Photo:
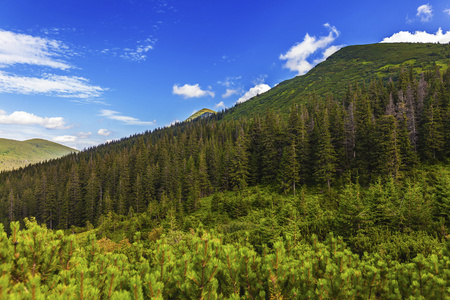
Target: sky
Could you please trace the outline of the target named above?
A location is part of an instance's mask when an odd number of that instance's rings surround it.
[[[302,1],[296,0],[270,1],[266,0],[188,1],[162,0],[1,0],[0,5],[0,138],[20,140],[42,138],[82,150],[100,144],[182,121],[199,109],[208,108],[218,111],[246,101],[285,80],[306,74],[313,67],[344,46],[385,42],[450,42],[450,1],[381,1]]]

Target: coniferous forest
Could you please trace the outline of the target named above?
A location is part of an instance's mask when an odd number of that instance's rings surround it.
[[[49,298],[102,299],[416,299],[448,299],[450,295],[450,169],[448,162],[450,151],[450,71],[437,66],[432,70],[419,74],[404,66],[393,80],[374,79],[366,83],[349,82],[345,91],[318,96],[314,94],[290,106],[288,114],[271,110],[251,118],[228,118],[227,114],[239,110],[238,106],[208,118],[202,118],[126,138],[59,159],[0,174],[0,298],[34,299]]]

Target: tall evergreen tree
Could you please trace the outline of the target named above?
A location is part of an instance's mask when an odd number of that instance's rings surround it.
[[[233,186],[243,191],[243,190],[247,185],[249,174],[249,169],[248,141],[247,137],[244,132],[242,126],[239,130],[239,135],[236,140],[233,158],[232,160],[231,169],[230,175]]]
[[[381,117],[377,120],[377,136],[378,156],[379,154],[378,163],[378,171],[380,175],[388,174],[394,178],[398,177],[401,164],[400,145],[399,147],[398,129],[397,122],[394,116],[390,115],[386,115]]]
[[[325,182],[329,190],[331,187],[331,181],[336,171],[336,154],[332,143],[331,132],[330,134],[329,124],[328,109],[324,109],[323,116],[320,124],[316,124],[318,127],[320,132],[318,142],[316,162],[316,168],[315,172],[316,176],[321,182]]]
[[[423,157],[427,159],[435,159],[442,153],[444,145],[445,145],[443,127],[441,112],[439,105],[436,101],[436,99],[433,95],[429,100],[424,110],[423,117],[422,133],[421,135],[422,153]]]

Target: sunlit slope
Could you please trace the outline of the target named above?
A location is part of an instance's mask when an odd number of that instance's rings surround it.
[[[41,139],[34,139],[23,141],[19,141],[0,138],[0,171],[16,169],[27,165],[36,163],[47,160],[61,157],[74,152],[78,152],[79,151],[56,143]]]
[[[210,109],[204,108],[197,112],[196,112],[190,116],[190,117],[185,120],[187,121],[191,121],[199,117],[207,117],[216,114],[216,112]]]
[[[343,48],[315,67],[306,74],[283,82],[265,93],[235,107],[227,114],[226,118],[233,118],[263,114],[269,109],[273,109],[279,112],[288,112],[292,101],[298,103],[314,94],[320,96],[332,93],[336,97],[342,96],[350,83],[354,86],[357,81],[360,85],[364,82],[368,84],[373,79],[388,80],[391,76],[394,80],[402,66],[412,67],[415,73],[419,75],[422,71],[433,70],[436,64],[440,66],[441,70],[446,70],[450,62],[450,44],[419,44],[399,43],[397,44],[376,44],[349,46]]]

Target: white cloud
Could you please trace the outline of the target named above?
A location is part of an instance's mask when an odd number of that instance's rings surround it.
[[[44,75],[42,78],[16,76],[5,72],[0,71],[0,93],[36,94],[48,95],[62,97],[85,98],[98,97],[107,89],[96,86],[90,85],[88,79],[81,77],[71,77],[49,74]]]
[[[198,84],[192,85],[186,84],[182,86],[174,85],[173,88],[173,94],[183,96],[185,99],[190,98],[197,98],[205,96],[209,96],[214,97],[215,93],[211,91],[206,91],[201,89]]]
[[[169,124],[164,126],[166,127],[170,127],[174,125],[179,124],[181,121],[177,119],[173,121]]]
[[[417,8],[417,12],[416,16],[420,18],[421,20],[421,22],[428,22],[432,20],[433,14],[432,6],[428,3],[420,6]]]
[[[222,85],[228,88],[236,85],[236,81],[240,80],[241,78],[241,76],[236,76],[234,77],[228,77],[222,82],[223,81],[218,81],[217,83]]]
[[[339,50],[344,46],[342,45],[333,45],[324,50],[321,58],[314,60],[314,63],[317,64],[321,62],[326,60],[326,58],[327,58]]]
[[[120,56],[125,59],[133,61],[144,61],[148,58],[147,57],[146,53],[153,49],[156,40],[155,40],[151,38],[148,38],[142,41],[138,41],[136,47],[134,48],[126,48],[124,49],[124,53]],[[106,49],[105,48],[105,53],[110,50]]]
[[[92,132],[79,132],[77,135],[78,138],[81,139],[88,139],[92,134]]]
[[[330,31],[328,35],[317,38],[314,36],[310,36],[307,32],[302,42],[296,44],[285,54],[280,55],[280,60],[286,60],[284,67],[292,71],[297,71],[299,75],[303,75],[313,68],[315,62],[316,63],[325,60],[330,55],[343,46],[334,46],[328,47],[339,36],[339,32],[333,25],[332,27],[327,23],[323,25]],[[316,60],[311,64],[307,59],[319,49],[325,49],[322,54],[322,58]]]
[[[223,101],[220,102],[216,104],[215,104],[214,108],[216,109],[220,109],[221,108],[225,109],[226,107]]]
[[[79,139],[78,138],[77,136],[69,135],[65,135],[61,136],[57,136],[52,139],[55,142],[60,143],[75,142]]]
[[[269,85],[265,84],[262,83],[253,87],[248,91],[241,97],[237,100],[237,104],[243,103],[244,102],[252,98],[253,97],[263,93],[271,89]]]
[[[0,29],[0,65],[4,65],[25,64],[43,66],[64,70],[72,67],[69,64],[58,58],[70,52],[67,46],[66,46],[61,42],[45,38],[35,37],[29,35],[11,32]]]
[[[444,12],[446,14],[450,15],[450,9],[444,9],[443,13]]]
[[[98,135],[105,136],[109,136],[111,133],[112,132],[106,129],[99,129],[97,133]]]
[[[87,140],[93,134],[90,132],[79,132],[78,134],[74,135],[67,135],[57,136],[52,138],[52,141],[59,143],[68,143],[72,146],[69,147],[77,147],[74,145],[80,146],[80,145],[84,145],[85,147],[89,145],[94,145],[99,144],[93,141],[83,141],[82,144],[78,144],[78,142],[82,142],[79,140]],[[73,144],[73,143],[77,143],[77,144]]]
[[[7,31],[0,29],[0,68],[4,68],[18,64],[23,64],[40,67],[48,67],[56,69],[65,70],[73,67],[61,58],[72,56],[74,54],[69,48],[60,41]],[[35,77],[29,77],[0,71],[0,93],[37,94],[60,97],[85,98],[99,97],[107,89],[96,86],[90,85],[87,79],[80,77],[72,77],[49,74],[42,75],[41,78]]]
[[[65,125],[65,120],[61,117],[40,117],[33,114],[22,111],[16,111],[9,115],[4,110],[0,110],[0,124],[15,125],[38,125],[44,127],[48,129],[66,129],[71,127]]]
[[[86,135],[88,134],[86,133],[81,132],[76,135],[64,135],[52,137],[51,140],[57,143],[59,143],[72,148],[79,149],[85,149],[89,147],[95,146],[101,143],[101,141],[97,141],[89,140],[90,135]]]
[[[156,122],[156,120],[152,121],[142,121],[136,118],[127,116],[120,115],[120,113],[116,111],[108,110],[104,109],[100,111],[100,115],[109,119],[119,121],[124,123],[128,125],[154,125]]]
[[[444,33],[440,27],[435,34],[431,34],[424,31],[417,31],[413,33],[406,31],[401,31],[392,35],[391,37],[384,38],[380,43],[450,43],[450,30]]]
[[[238,93],[238,91],[234,89],[226,89],[226,91],[222,96],[222,98],[227,98],[233,95]]]

